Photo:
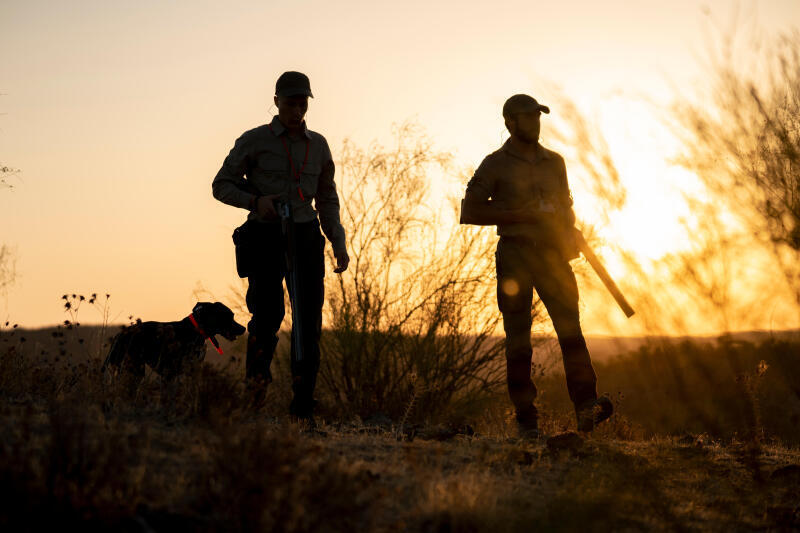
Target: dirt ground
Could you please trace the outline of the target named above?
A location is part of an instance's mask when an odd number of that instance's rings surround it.
[[[439,427],[406,429],[358,423],[321,424],[314,430],[281,418],[251,414],[232,421],[213,416],[203,424],[186,424],[148,415],[106,416],[99,408],[82,412],[21,401],[2,406],[4,523],[25,529],[75,522],[90,530],[172,531],[179,530],[225,531],[573,531],[792,530],[800,527],[800,450],[774,445],[712,442],[702,436],[625,441],[566,433],[534,441],[474,434]]]

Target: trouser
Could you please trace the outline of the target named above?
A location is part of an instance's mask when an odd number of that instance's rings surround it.
[[[578,291],[575,276],[568,262],[556,248],[544,246],[513,237],[501,237],[497,247],[496,262],[498,285],[498,304],[502,314],[506,339],[507,379],[509,394],[517,412],[518,419],[529,419],[537,416],[533,402],[538,393],[531,379],[532,348],[530,339],[532,320],[531,313],[534,288],[550,315],[561,349],[569,396],[576,408],[597,397],[596,388],[596,377],[580,326],[578,302]]]
[[[325,242],[316,220],[308,223],[296,223],[295,228],[297,257],[295,263],[298,275],[298,295],[293,295],[289,286],[285,257],[286,243],[279,224],[258,224],[257,235],[258,251],[255,268],[248,278],[249,285],[246,297],[247,308],[253,314],[248,326],[249,335],[246,368],[247,377],[271,382],[270,366],[278,340],[277,334],[285,314],[283,282],[286,277],[291,297],[296,297],[296,304],[299,309],[299,316],[293,316],[293,328],[300,322],[303,335],[303,361],[297,362],[295,355],[295,340],[293,334],[291,345],[291,368],[294,396],[292,410],[298,414],[309,414],[313,406],[313,394],[320,362],[319,342],[320,338],[324,295],[324,248]]]

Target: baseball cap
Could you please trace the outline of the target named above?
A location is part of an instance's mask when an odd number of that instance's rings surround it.
[[[517,113],[538,112],[550,113],[549,107],[539,104],[535,98],[525,94],[517,94],[510,97],[504,104],[502,113],[504,117],[509,117]]]
[[[302,73],[294,71],[286,71],[278,79],[276,83],[275,92],[275,96],[293,96],[300,95],[313,97],[310,87],[310,82],[308,77]]]

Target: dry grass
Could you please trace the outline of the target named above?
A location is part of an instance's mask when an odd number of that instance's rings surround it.
[[[25,342],[7,342],[0,363],[0,527],[6,530],[40,530],[73,526],[88,530],[311,531],[566,531],[577,530],[788,529],[800,527],[800,510],[794,490],[800,481],[800,451],[782,444],[780,417],[792,416],[791,405],[799,400],[794,389],[796,344],[682,346],[636,354],[598,366],[601,383],[615,387],[627,382],[630,388],[615,397],[621,413],[579,446],[551,451],[544,442],[522,442],[515,437],[505,396],[500,390],[479,416],[470,418],[476,433],[448,430],[447,422],[399,431],[400,419],[369,425],[357,419],[344,419],[328,404],[319,431],[309,432],[286,418],[287,389],[272,389],[268,408],[252,411],[240,379],[241,368],[236,358],[226,366],[209,365],[168,385],[151,375],[134,391],[103,378],[95,359],[65,357],[58,365],[26,352]],[[539,377],[545,429],[553,433],[574,427],[572,415],[558,399],[564,387],[561,375]],[[690,387],[695,401],[686,404],[666,368],[681,367],[684,386]],[[712,400],[751,387],[736,405]],[[724,355],[729,361],[704,374],[703,365]],[[748,409],[758,411],[738,426],[729,422]],[[710,378],[715,394],[705,393],[700,386]],[[453,412],[453,424],[464,421],[464,413]],[[768,360],[768,368],[758,375],[759,360]]]

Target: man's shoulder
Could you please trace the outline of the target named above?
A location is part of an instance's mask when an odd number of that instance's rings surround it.
[[[490,167],[501,164],[503,163],[507,155],[502,147],[486,155],[481,163],[481,167]]]
[[[540,145],[542,152],[546,158],[552,159],[563,162],[563,157],[557,152]]]
[[[270,129],[268,124],[262,124],[251,129],[247,130],[239,136],[240,141],[245,142],[262,139],[268,136],[272,136]]]
[[[312,130],[308,129],[307,131],[310,137],[311,141],[317,143],[317,142],[327,146],[327,140],[322,134]]]

